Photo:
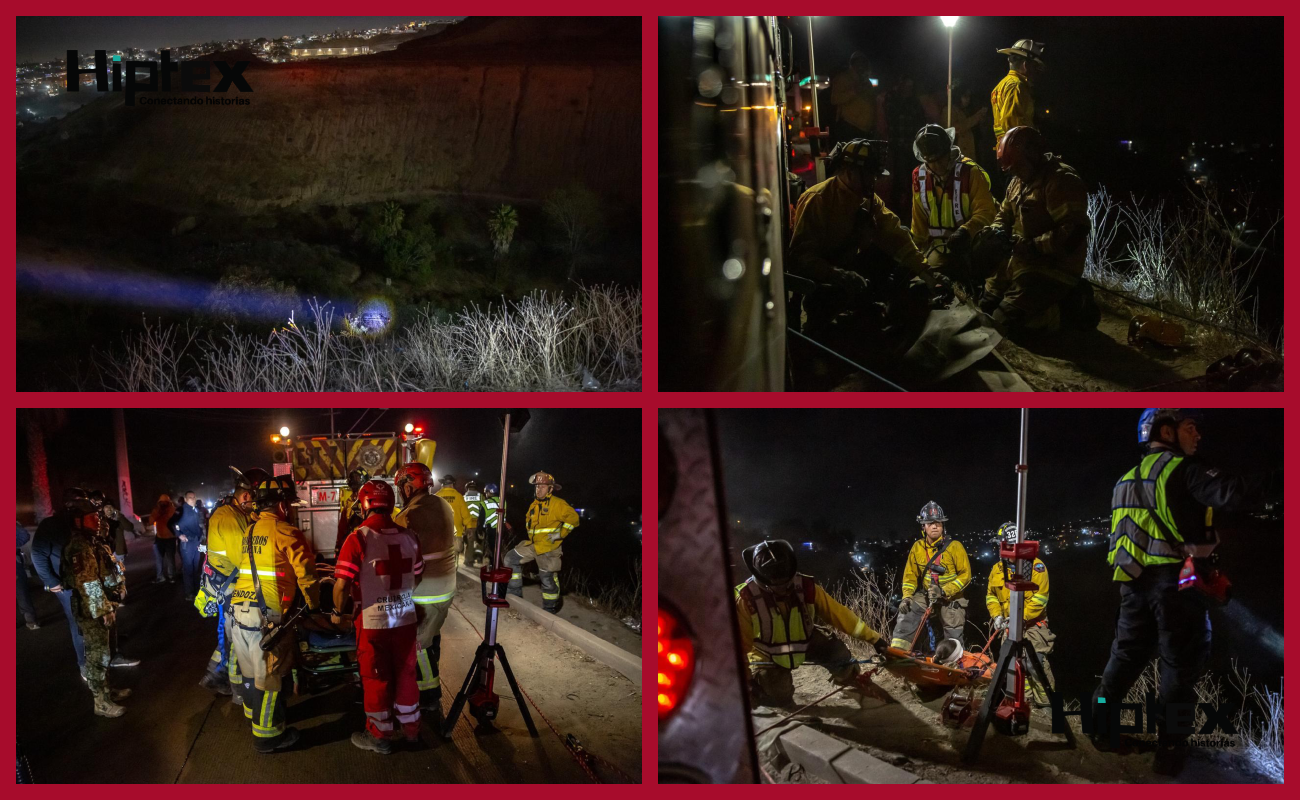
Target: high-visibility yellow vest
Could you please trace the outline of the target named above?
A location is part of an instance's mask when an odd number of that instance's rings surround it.
[[[946,239],[971,216],[971,193],[973,188],[974,170],[983,170],[964,156],[954,162],[952,174],[945,176],[937,175],[922,164],[913,171],[913,190],[920,201],[928,223],[928,235],[932,238]],[[949,202],[942,202],[946,189],[949,194]]]
[[[1107,560],[1114,567],[1113,581],[1126,581],[1138,578],[1146,566],[1181,563],[1185,557],[1183,533],[1179,531],[1167,501],[1167,483],[1173,471],[1184,459],[1168,451],[1148,454],[1138,466],[1128,472],[1115,486],[1112,498],[1112,523]],[[1212,525],[1212,509],[1206,508],[1206,526]]]
[[[748,608],[752,609],[753,648],[767,656],[776,666],[788,669],[798,668],[804,661],[809,647],[809,640],[816,612],[813,605],[816,594],[816,582],[809,576],[797,575],[796,579],[800,584],[790,605],[788,615],[782,615],[775,597],[771,592],[760,587],[753,577],[737,588],[737,594],[745,594]]]

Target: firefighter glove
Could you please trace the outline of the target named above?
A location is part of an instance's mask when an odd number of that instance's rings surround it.
[[[834,287],[848,293],[852,296],[869,290],[869,282],[865,277],[855,272],[839,268],[834,268],[829,283]]]
[[[1003,615],[998,615],[993,618],[992,624],[994,632],[1004,630],[1009,626],[1007,620]]]
[[[967,228],[962,227],[957,229],[947,241],[947,246],[950,254],[954,256],[958,256],[965,253],[969,250],[971,243],[971,234]]]

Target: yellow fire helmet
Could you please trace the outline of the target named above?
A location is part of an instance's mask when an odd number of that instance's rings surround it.
[[[551,485],[553,491],[561,490],[562,486],[558,483],[552,475],[543,471],[539,471],[529,478],[530,485]]]

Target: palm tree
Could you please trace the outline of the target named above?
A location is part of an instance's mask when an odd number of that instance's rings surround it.
[[[503,204],[491,213],[488,220],[488,226],[494,245],[495,257],[499,260],[507,254],[515,231],[518,225],[518,213],[511,205]]]

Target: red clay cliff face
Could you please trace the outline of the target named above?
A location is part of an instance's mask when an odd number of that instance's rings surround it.
[[[447,192],[538,201],[554,188],[575,181],[611,199],[632,201],[639,197],[641,106],[639,41],[622,55],[585,55],[577,46],[536,55],[483,45],[448,47],[433,58],[432,38],[416,42],[423,50],[308,63],[256,65],[245,72],[254,92],[205,95],[216,98],[247,98],[249,106],[159,106],[126,106],[116,94],[69,115],[46,134],[19,148],[20,180],[44,180],[119,184],[129,194],[175,207],[196,209],[215,205],[247,214],[273,207],[413,199]],[[483,38],[491,20],[464,30]]]

